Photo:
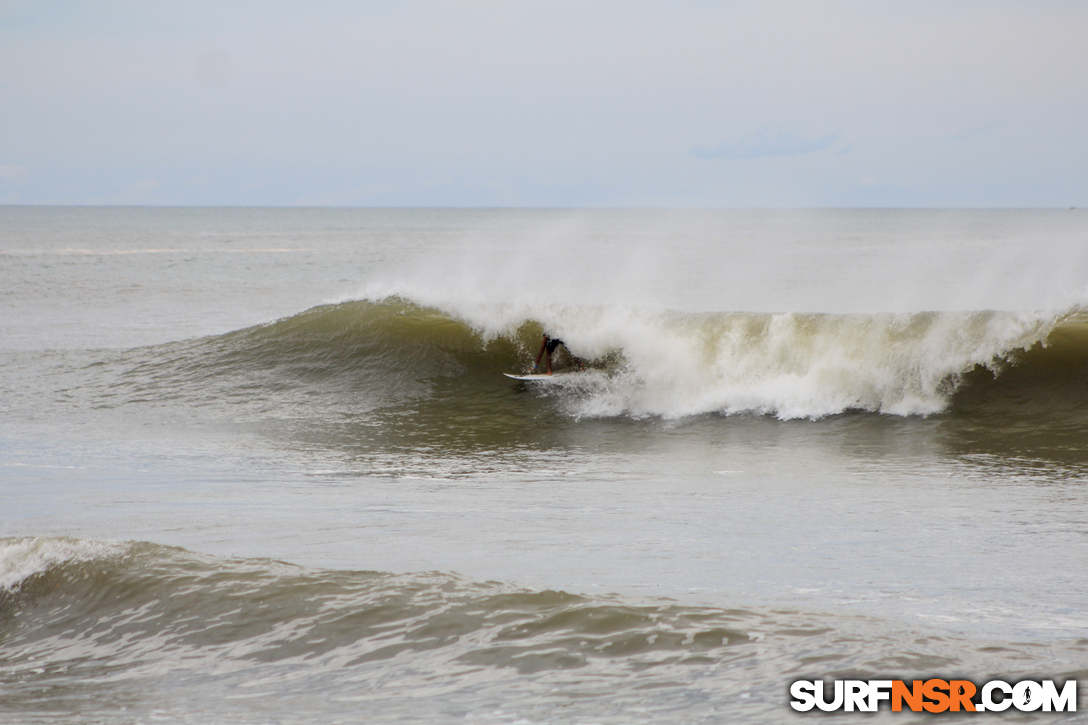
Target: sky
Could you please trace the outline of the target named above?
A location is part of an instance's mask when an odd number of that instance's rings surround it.
[[[30,2],[0,0],[0,204],[531,207],[1088,207],[1088,2],[1054,0],[680,1],[510,0],[282,1]]]

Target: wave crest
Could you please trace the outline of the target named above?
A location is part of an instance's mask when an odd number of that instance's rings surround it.
[[[218,401],[245,402],[257,399],[270,406],[298,405],[357,412],[421,401],[439,405],[446,415],[497,415],[511,405],[510,384],[500,373],[529,370],[543,330],[561,338],[589,369],[534,392],[557,401],[564,412],[575,417],[657,417],[669,419],[708,414],[756,414],[788,419],[818,418],[855,410],[902,416],[932,415],[973,398],[963,390],[983,388],[1017,368],[1021,387],[1051,383],[1057,369],[1080,370],[1088,360],[1088,323],[1082,313],[930,312],[904,314],[684,313],[615,307],[553,306],[539,313],[508,308],[436,309],[398,298],[324,305],[282,320],[220,336],[160,347],[126,376],[131,391],[141,396],[183,389]],[[574,360],[565,351],[556,358],[557,371],[572,370]]]

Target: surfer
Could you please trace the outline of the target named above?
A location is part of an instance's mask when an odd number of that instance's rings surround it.
[[[541,347],[534,364],[534,370],[538,369],[541,358],[545,356],[547,371],[547,375],[552,375],[552,357],[555,350],[560,346],[566,348],[569,354],[569,349],[561,339],[550,337],[544,332]],[[571,354],[571,359],[578,365],[580,370],[584,368],[582,361]]]

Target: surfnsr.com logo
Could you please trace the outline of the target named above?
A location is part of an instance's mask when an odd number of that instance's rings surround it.
[[[1077,708],[1077,681],[1069,680],[1059,687],[1053,680],[1030,681],[1026,680],[1011,684],[1000,680],[988,681],[980,687],[967,680],[913,680],[910,684],[902,680],[835,680],[829,689],[822,680],[797,680],[790,686],[791,706],[794,710],[805,712],[817,709],[827,712],[839,710],[845,711],[876,712],[885,701],[893,712],[907,711],[936,713],[951,712],[1001,712],[1011,708],[1024,712],[1075,712]]]

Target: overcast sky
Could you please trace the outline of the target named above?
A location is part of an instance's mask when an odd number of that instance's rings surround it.
[[[722,207],[923,206],[1088,206],[1088,2],[969,0],[678,2],[527,0],[223,2],[0,2],[0,203],[399,206],[699,206]]]

